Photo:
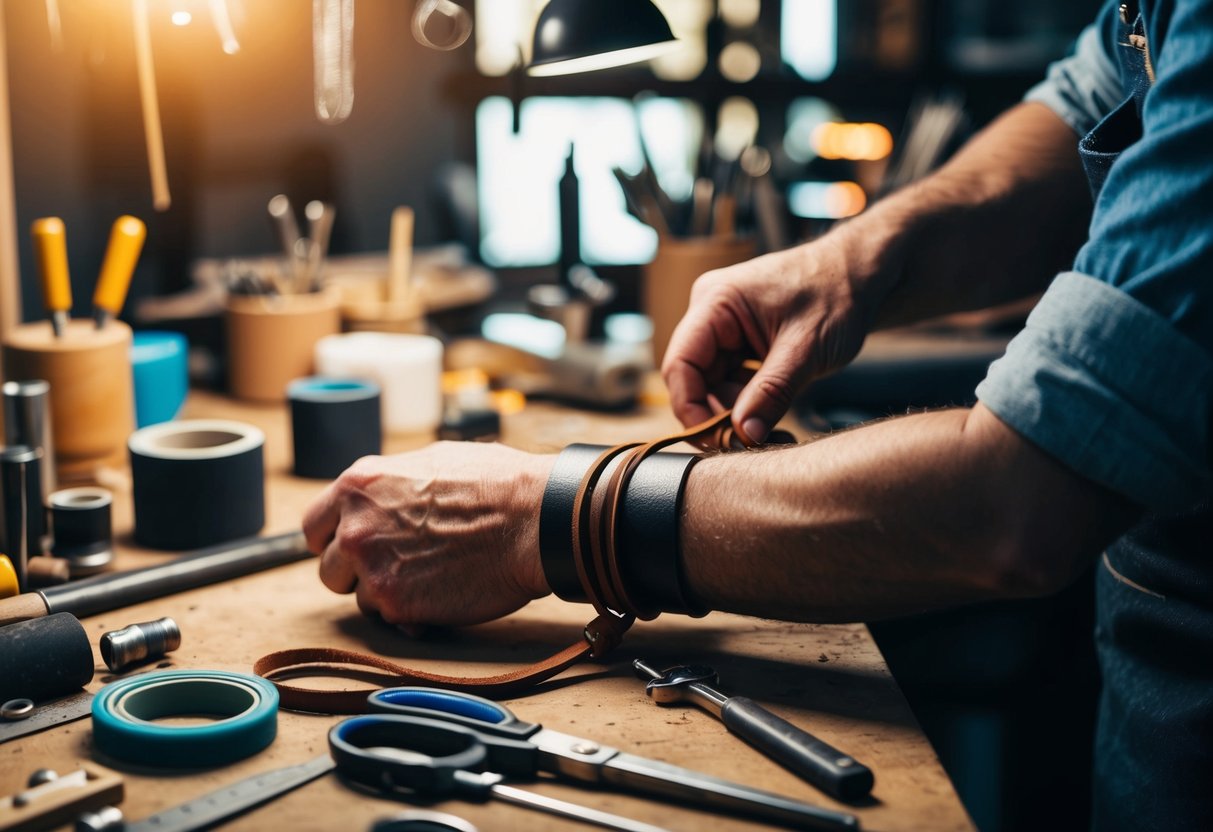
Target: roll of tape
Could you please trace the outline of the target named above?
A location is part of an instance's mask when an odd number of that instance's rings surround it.
[[[129,762],[180,767],[219,766],[250,756],[268,746],[276,737],[278,694],[272,684],[259,677],[223,671],[175,670],[142,674],[106,685],[94,698],[92,708],[93,740],[106,755]],[[199,724],[159,724],[156,719],[198,715],[214,716],[216,721]]]
[[[76,691],[91,681],[94,674],[93,650],[87,634],[79,620],[69,613],[56,613],[51,615],[10,624],[0,628],[0,702],[18,698],[28,698],[38,702],[59,697]]]
[[[138,428],[173,420],[185,401],[188,389],[188,342],[184,335],[175,332],[141,331],[133,334],[131,353],[135,401],[136,423]]]
[[[379,388],[374,382],[322,377],[309,377],[293,381],[288,387],[294,456],[294,472],[298,477],[333,479],[361,456],[380,454],[382,445],[381,398]]]
[[[128,442],[131,460],[136,541],[150,548],[176,550],[200,548],[259,533],[265,521],[263,434],[258,428],[240,422],[224,420],[191,420],[158,424],[133,432]]]
[[[103,570],[113,560],[112,522],[111,518],[112,494],[104,488],[87,486],[60,490],[52,493],[48,499],[53,539],[52,554],[69,561],[72,576],[90,575]]]
[[[315,359],[317,374],[330,377],[371,379],[381,387],[383,426],[389,433],[432,432],[440,425],[442,410],[441,377],[443,349],[440,340],[426,335],[357,332],[324,337],[315,346]]]

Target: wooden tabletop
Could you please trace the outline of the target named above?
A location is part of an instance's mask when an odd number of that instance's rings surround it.
[[[616,654],[601,662],[585,664],[507,705],[522,719],[634,753],[705,772],[818,805],[853,811],[867,830],[972,830],[971,822],[864,625],[805,625],[714,613],[700,619],[669,615],[635,625]],[[542,658],[574,641],[590,617],[590,608],[547,597],[500,621],[413,638],[360,616],[352,597],[332,594],[318,582],[315,561],[308,561],[83,619],[94,647],[97,671],[89,691],[116,679],[103,665],[96,645],[104,632],[170,615],[182,629],[182,647],[168,657],[173,668],[248,671],[259,656],[285,648],[331,646],[372,653],[439,673],[481,674],[499,672]],[[132,822],[251,775],[310,760],[326,751],[326,732],[340,718],[282,712],[275,743],[250,759],[215,769],[177,771],[128,765],[104,756],[92,744],[90,721],[80,720],[0,745],[0,794],[14,794],[35,769],[74,770],[83,760],[120,774],[127,785],[122,812]],[[873,798],[855,807],[837,803],[728,733],[714,717],[692,706],[658,707],[629,668],[637,656],[661,666],[692,663],[713,666],[726,693],[748,696],[859,759],[875,772]],[[297,528],[303,509],[325,483],[292,477],[288,417],[284,407],[248,406],[215,395],[193,392],[182,417],[224,417],[255,424],[266,432],[267,534]],[[610,442],[658,436],[675,426],[666,408],[654,405],[626,415],[603,415],[534,403],[504,421],[502,442],[529,450],[553,452],[572,441]],[[361,830],[410,806],[356,792],[330,774],[228,824],[229,829]],[[543,780],[522,787],[677,830],[746,830],[772,827],[654,799]],[[461,815],[481,829],[565,830],[589,827],[508,804],[448,801],[429,808]],[[166,555],[139,549],[130,543],[131,514],[129,484],[120,473],[113,482],[120,569],[160,562]],[[389,439],[385,451],[397,452],[424,444],[422,437]]]

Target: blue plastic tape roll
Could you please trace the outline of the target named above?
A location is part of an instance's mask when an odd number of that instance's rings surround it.
[[[382,440],[381,399],[379,387],[374,382],[316,376],[294,380],[288,387],[287,393],[290,405],[294,456],[294,473],[301,477],[333,479],[360,457],[380,453]]]
[[[134,333],[131,349],[137,428],[174,419],[185,401],[188,389],[188,342],[184,335],[174,332],[143,331]]]
[[[277,729],[278,693],[271,683],[259,677],[223,671],[177,670],[141,674],[106,685],[95,697],[92,706],[93,735],[96,746],[108,756],[133,763],[179,767],[206,767],[223,765],[253,755],[273,742]],[[216,721],[199,724],[163,724],[155,721],[174,716],[213,715]]]

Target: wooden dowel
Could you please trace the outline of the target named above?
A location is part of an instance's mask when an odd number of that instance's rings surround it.
[[[4,15],[4,5],[0,2],[0,341],[22,322],[22,308],[16,220],[15,193],[13,170],[6,34]]]
[[[168,211],[171,202],[165,158],[162,125],[160,116],[153,58],[147,0],[133,0],[134,31],[136,60],[153,197],[153,205],[156,211]]]

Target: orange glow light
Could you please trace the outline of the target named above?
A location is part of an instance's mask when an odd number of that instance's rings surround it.
[[[811,135],[811,144],[814,150],[821,158],[833,160],[838,159],[872,161],[886,158],[893,150],[893,138],[888,129],[881,125],[873,123],[860,123],[826,122],[816,126]]]

